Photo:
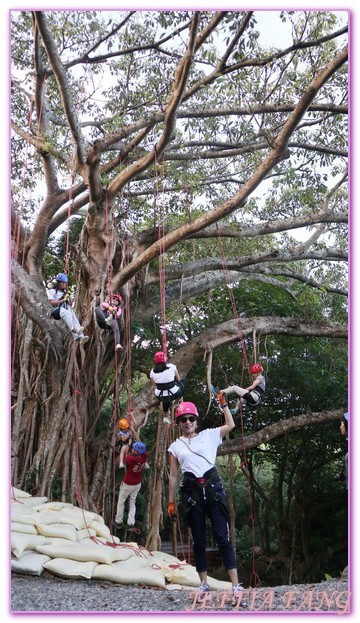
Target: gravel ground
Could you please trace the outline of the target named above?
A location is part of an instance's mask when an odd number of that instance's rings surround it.
[[[136,586],[125,586],[112,583],[89,580],[67,580],[56,577],[46,572],[40,578],[27,575],[12,574],[11,583],[11,613],[34,612],[86,612],[99,613],[120,611],[129,613],[144,612],[221,612],[234,611],[291,613],[296,612],[335,612],[341,615],[350,611],[350,597],[348,591],[348,582],[339,579],[316,584],[253,588],[244,590],[245,603],[232,603],[226,593],[213,591],[202,598],[193,591],[154,589]]]

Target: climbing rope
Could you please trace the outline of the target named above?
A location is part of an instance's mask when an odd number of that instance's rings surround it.
[[[229,292],[229,296],[234,317],[236,321],[238,329],[243,357],[241,380],[241,383],[245,363],[245,365],[250,376],[250,368],[247,355],[245,342],[241,327],[235,299],[232,287],[223,245],[220,235],[218,224],[216,224],[218,249],[220,249],[221,259],[224,273]],[[251,490],[250,480],[248,476],[249,471],[245,445],[245,436],[244,423],[242,415],[242,406],[240,400],[240,419],[242,442],[243,448],[242,450],[243,454],[242,463],[245,467],[246,471],[248,486],[248,491],[250,511],[249,521],[251,522],[252,548],[252,569],[250,577],[250,586],[253,579],[254,579],[255,585],[260,581],[255,571],[255,530],[253,510],[253,498]],[[256,343],[255,345],[255,358],[256,356]]]

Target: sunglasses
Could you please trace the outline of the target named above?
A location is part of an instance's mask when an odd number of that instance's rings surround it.
[[[182,423],[186,423],[188,421],[192,423],[193,423],[198,419],[194,416],[185,417],[187,416],[182,416],[179,418],[179,422]]]

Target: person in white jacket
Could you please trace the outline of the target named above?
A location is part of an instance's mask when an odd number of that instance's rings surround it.
[[[64,319],[74,338],[77,342],[85,343],[89,338],[83,333],[84,329],[77,318],[73,309],[72,308],[72,302],[69,294],[68,293],[68,276],[64,273],[58,273],[55,278],[55,285],[47,291],[48,301],[53,308],[51,315],[55,320]]]
[[[150,373],[150,379],[156,387],[155,394],[159,401],[162,403],[164,416],[164,423],[171,423],[168,417],[167,418],[171,402],[182,397],[185,391],[186,386],[186,382],[180,379],[179,373],[175,364],[169,363],[166,354],[162,351],[158,351],[154,357],[154,367]]]

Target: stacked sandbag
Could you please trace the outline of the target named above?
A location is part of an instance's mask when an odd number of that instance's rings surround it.
[[[102,517],[95,513],[81,509],[69,503],[55,502],[48,502],[46,497],[34,497],[18,489],[12,488],[11,513],[11,568],[13,572],[40,576],[46,570],[57,576],[69,579],[90,579],[105,580],[121,584],[133,584],[165,588],[171,590],[178,588],[191,590],[199,585],[199,577],[194,567],[166,553],[145,550],[136,543],[121,543],[119,538],[111,534]],[[209,587],[215,590],[229,590],[232,585],[228,582],[220,582],[212,578],[208,578]]]

